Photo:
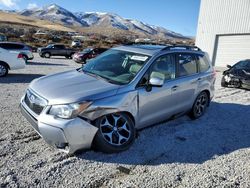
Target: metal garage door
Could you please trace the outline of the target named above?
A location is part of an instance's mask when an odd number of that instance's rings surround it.
[[[215,62],[215,66],[224,67],[228,64],[231,65],[232,65],[237,62],[244,59],[250,59],[250,34],[248,35],[238,35],[222,36],[218,36],[217,50]]]

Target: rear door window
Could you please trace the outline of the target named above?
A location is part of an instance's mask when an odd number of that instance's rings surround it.
[[[196,58],[191,54],[182,53],[178,53],[176,56],[178,71],[178,75],[179,77],[186,76],[194,75],[194,74],[198,73],[198,70]]]
[[[64,49],[64,46],[62,45],[55,45],[55,48],[58,49]]]

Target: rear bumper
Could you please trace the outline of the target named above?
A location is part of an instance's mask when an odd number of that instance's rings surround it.
[[[98,129],[94,126],[85,121],[78,117],[73,119],[68,120],[54,117],[45,113],[46,109],[38,116],[36,117],[30,113],[30,109],[26,106],[22,99],[20,106],[22,115],[27,119],[37,133],[50,145],[54,147],[67,153],[71,154],[78,150],[87,149],[91,148],[92,142],[96,133]]]

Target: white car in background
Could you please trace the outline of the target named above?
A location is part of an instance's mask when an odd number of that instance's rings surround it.
[[[72,47],[81,47],[82,45],[81,41],[79,40],[73,40],[71,46]]]
[[[11,52],[17,52],[21,53],[26,62],[29,60],[32,60],[34,58],[31,47],[30,47],[27,45],[22,43],[16,42],[0,42],[0,48],[2,48]]]
[[[26,64],[22,54],[18,52],[13,52],[6,50],[2,48],[0,48],[0,77],[3,77],[7,75],[9,70],[12,70],[25,68],[25,66]]]

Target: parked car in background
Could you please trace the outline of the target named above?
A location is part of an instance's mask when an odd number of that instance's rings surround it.
[[[223,76],[221,82],[221,86],[224,87],[232,87],[241,88],[250,89],[250,59],[245,60],[239,61],[239,62],[232,66],[228,65],[228,70],[227,70],[223,72]]]
[[[80,47],[82,47],[82,44],[80,40],[73,40],[71,46],[75,48]]]
[[[0,42],[7,41],[7,37],[3,34],[0,34]]]
[[[136,131],[145,127],[161,122],[170,118],[178,117],[187,113],[193,119],[197,119],[204,115],[209,104],[214,95],[215,72],[205,53],[196,47],[181,46],[130,45],[132,46],[122,46],[111,49],[90,60],[86,65],[74,70],[38,78],[32,82],[21,100],[21,112],[47,143],[59,149],[68,153],[73,153],[78,150],[83,149],[87,149],[92,146],[100,151],[109,153],[123,151],[129,148],[135,139]]]
[[[38,48],[33,46],[27,45],[32,51],[33,52],[37,52],[37,50]]]
[[[38,48],[38,52],[41,57],[50,58],[52,56],[63,56],[67,58],[73,58],[73,56],[76,51],[75,49],[67,48],[66,49],[65,45],[59,44],[51,44],[46,47],[42,48]]]
[[[9,70],[21,69],[25,67],[25,60],[23,58],[23,54],[18,52],[13,51],[9,51],[2,48],[0,48],[0,77],[3,77],[7,75]]]
[[[83,50],[83,51],[75,53],[73,57],[73,59],[76,63],[80,63],[82,64],[86,63],[87,58],[88,59],[91,59],[106,51],[108,49],[104,48],[87,48]]]
[[[0,48],[7,49],[5,50],[19,52],[23,57],[26,62],[28,61],[26,60],[32,60],[34,57],[32,51],[32,49],[27,45],[22,43],[16,42],[0,42]]]

